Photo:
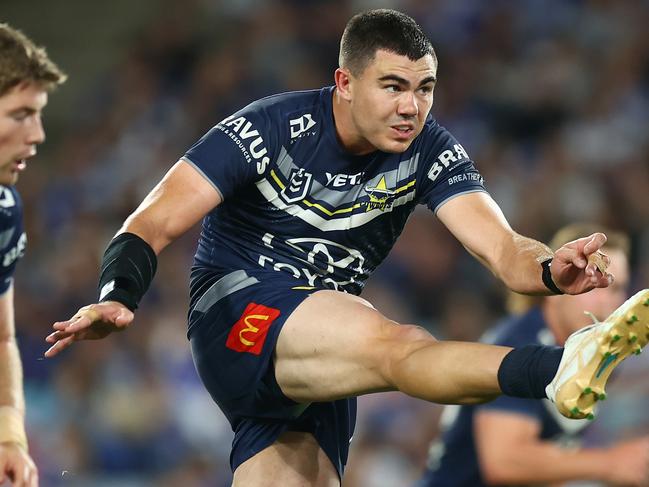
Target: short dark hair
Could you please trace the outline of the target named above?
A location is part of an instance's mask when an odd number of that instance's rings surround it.
[[[0,96],[4,95],[12,88],[26,82],[33,82],[39,84],[49,91],[66,80],[67,76],[58,66],[49,59],[44,48],[35,45],[26,35],[4,23],[0,23]]]
[[[405,14],[391,9],[377,9],[360,13],[352,17],[345,28],[341,40],[339,59],[339,65],[348,69],[355,75],[359,75],[374,58],[377,50],[381,49],[406,56],[411,60],[415,61],[430,53],[436,61],[436,57],[432,44],[420,27],[412,18]]]

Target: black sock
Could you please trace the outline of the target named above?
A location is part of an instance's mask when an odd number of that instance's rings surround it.
[[[501,364],[498,373],[498,381],[503,394],[514,397],[539,399],[546,398],[545,389],[556,374],[563,354],[563,348],[538,345],[528,345],[512,350],[506,355]]]

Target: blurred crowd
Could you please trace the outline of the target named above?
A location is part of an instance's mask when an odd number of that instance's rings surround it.
[[[44,486],[197,487],[229,485],[230,428],[196,377],[185,334],[189,271],[197,236],[196,228],[163,252],[155,280],[129,331],[99,342],[78,344],[54,360],[42,359],[51,322],[69,317],[82,305],[95,301],[98,263],[104,247],[132,209],[193,142],[224,117],[256,98],[287,90],[316,88],[333,83],[340,34],[350,16],[363,8],[393,7],[412,15],[430,36],[440,60],[433,115],[459,139],[485,178],[486,185],[518,232],[546,241],[565,222],[594,221],[628,232],[633,239],[632,291],[649,286],[649,40],[649,2],[640,0],[336,0],[194,0],[159,2],[107,70],[77,92],[55,125],[45,122],[50,138],[18,185],[25,202],[29,247],[16,275],[17,326],[24,366],[30,443]],[[364,296],[394,320],[423,325],[439,338],[475,340],[504,314],[503,289],[486,270],[471,258],[427,209],[416,210],[394,251],[369,282]],[[436,436],[440,407],[392,393],[363,397],[345,487],[390,487],[411,485],[425,465],[428,443]],[[604,407],[588,438],[595,443],[637,430],[649,431],[645,410],[649,389],[645,359],[625,368],[615,387],[623,393]],[[39,42],[38,26],[12,22]],[[69,71],[55,49],[50,48],[51,57]],[[83,38],[68,49],[83,49]]]

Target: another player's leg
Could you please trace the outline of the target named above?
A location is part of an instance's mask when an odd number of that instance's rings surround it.
[[[649,341],[649,288],[637,293],[629,299],[604,321],[578,331],[569,337],[565,344],[565,351],[556,376],[547,388],[547,394],[557,405],[560,412],[567,417],[580,418],[593,418],[593,409],[596,401],[605,399],[605,385],[613,369],[630,354],[639,354]]]

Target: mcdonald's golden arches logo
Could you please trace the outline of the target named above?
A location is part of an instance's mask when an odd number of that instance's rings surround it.
[[[228,336],[226,343],[226,347],[238,352],[245,352],[260,355],[270,326],[276,318],[280,315],[280,310],[255,303],[249,303],[245,309],[242,315],[232,328]]]

